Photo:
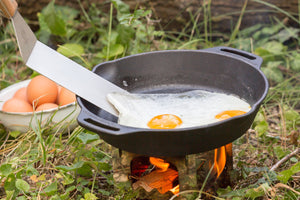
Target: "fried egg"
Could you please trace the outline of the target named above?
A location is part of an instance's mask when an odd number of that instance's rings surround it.
[[[195,90],[182,93],[158,94],[135,94],[111,93],[107,95],[108,101],[118,110],[119,114],[118,123],[122,125],[141,128],[166,129],[191,127],[209,124],[248,112],[251,108],[249,104],[245,101],[236,96],[222,93],[213,92],[202,90]]]

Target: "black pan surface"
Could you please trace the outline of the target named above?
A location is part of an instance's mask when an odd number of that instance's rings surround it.
[[[180,156],[207,151],[227,144],[233,141],[245,133],[250,127],[268,90],[268,82],[266,78],[259,68],[262,62],[261,58],[253,54],[227,47],[216,47],[211,49],[199,50],[174,50],[150,52],[126,57],[116,60],[99,64],[93,70],[93,72],[121,87],[132,93],[158,93],[183,92],[191,90],[200,89],[222,92],[230,94],[234,94],[245,100],[251,105],[252,109],[246,114],[208,125],[188,128],[163,130],[135,128],[119,125],[116,117],[110,114],[88,102],[81,97],[77,97],[78,104],[81,108],[81,112],[78,117],[79,124],[84,127],[99,134],[101,138],[110,144],[123,150],[140,154],[154,156]]]

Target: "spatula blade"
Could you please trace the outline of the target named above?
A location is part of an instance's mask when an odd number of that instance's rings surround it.
[[[23,59],[25,63],[26,63],[28,59],[37,40],[34,34],[28,25],[18,11],[17,11],[13,17],[12,16],[12,21],[16,36],[20,52]]]
[[[88,101],[112,114],[117,116],[117,112],[113,106],[108,102],[106,98],[107,94],[114,92],[119,92],[123,93],[127,91],[115,85],[80,65],[40,42],[37,40],[26,64],[27,66],[42,74],[57,83],[68,89]]]

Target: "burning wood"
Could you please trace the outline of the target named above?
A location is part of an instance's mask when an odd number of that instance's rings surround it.
[[[138,189],[136,188],[140,187],[144,188],[147,192],[153,191],[151,190],[156,189],[162,194],[163,194],[173,189],[174,188],[173,184],[174,180],[178,177],[178,173],[176,170],[169,168],[170,164],[162,159],[153,157],[150,157],[149,160],[151,164],[155,166],[155,169],[150,173],[141,177],[139,177],[137,182],[133,183],[133,189]],[[174,192],[176,192],[176,189],[174,189]]]
[[[133,183],[133,189],[138,189],[136,188],[141,187],[143,188],[148,192],[153,191],[151,190],[156,189],[162,194],[163,194],[167,192],[173,188],[173,182],[178,176],[178,172],[175,170],[168,168],[166,171],[162,172],[158,171],[160,170],[155,170],[152,172],[151,173],[139,178],[139,179],[137,182]]]
[[[162,172],[166,171],[169,167],[170,164],[166,162],[162,159],[153,157],[150,157],[149,160],[152,165],[156,166],[156,170],[160,172]]]

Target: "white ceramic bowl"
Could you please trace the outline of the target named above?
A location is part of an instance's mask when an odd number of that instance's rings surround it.
[[[26,132],[31,129],[37,128],[40,124],[43,128],[43,126],[51,124],[52,125],[58,124],[57,128],[64,126],[71,130],[75,128],[78,125],[76,120],[80,110],[79,106],[75,102],[67,105],[61,106],[61,107],[43,111],[39,111],[34,113],[30,112],[24,113],[20,113],[6,112],[2,111],[2,107],[5,101],[13,97],[14,93],[20,88],[25,87],[29,84],[30,80],[26,80],[21,82],[14,84],[0,91],[0,121],[8,130],[15,131]]]

